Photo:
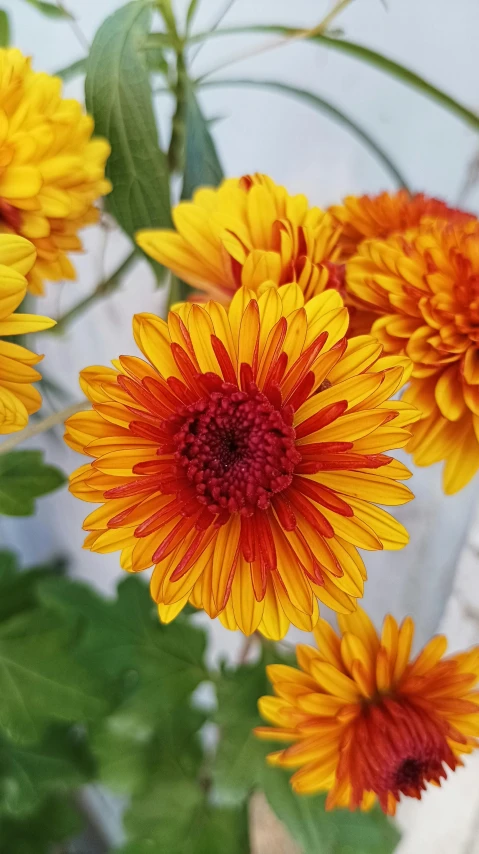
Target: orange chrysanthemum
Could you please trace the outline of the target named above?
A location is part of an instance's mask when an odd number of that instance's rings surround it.
[[[411,383],[402,397],[422,411],[422,418],[414,427],[412,439],[407,448],[413,455],[417,465],[426,465],[445,460],[444,489],[449,495],[460,490],[479,469],[479,223],[475,221],[461,226],[438,222],[426,224],[404,236],[392,236],[387,241],[365,241],[347,265],[347,287],[356,299],[382,316],[373,323],[372,334],[380,340],[388,353],[406,353],[414,364]]]
[[[291,624],[310,630],[318,618],[317,598],[339,611],[353,611],[367,572],[356,549],[402,548],[409,539],[403,526],[373,504],[402,504],[413,496],[398,480],[410,476],[406,468],[383,452],[407,444],[408,426],[418,414],[409,405],[388,400],[400,385],[409,362],[401,357],[381,359],[381,345],[368,336],[344,341],[349,318],[338,293],[330,290],[305,303],[299,286],[292,284],[278,288],[266,284],[258,298],[244,287],[236,293],[227,312],[219,303],[185,304],[169,314],[168,323],[149,313],[134,317],[134,338],[147,360],[121,356],[112,369],[93,367],[82,372],[82,387],[93,404],[93,411],[76,415],[67,422],[67,442],[94,459],[71,476],[71,491],[82,499],[102,505],[85,520],[86,547],[98,553],[122,549],[121,566],[135,572],[155,565],[151,586],[162,620],[171,621],[188,600],[232,629],[239,627],[247,635],[258,629],[271,638],[282,638]]]
[[[342,271],[336,269],[340,228],[333,224],[332,217],[316,207],[310,207],[304,195],[291,196],[266,175],[256,174],[236,179],[225,179],[217,189],[203,188],[196,191],[192,201],[182,202],[172,211],[176,230],[164,229],[140,231],[137,236],[138,245],[157,261],[170,269],[179,277],[217,301],[228,304],[239,287],[243,285],[254,291],[268,279],[279,286],[293,281],[298,282],[306,301],[329,287],[337,287],[343,280]]]
[[[341,259],[345,260],[356,252],[358,246],[365,238],[385,238],[396,232],[404,232],[410,228],[417,226],[425,219],[443,220],[461,224],[476,219],[470,214],[450,207],[441,200],[429,197],[421,193],[411,195],[404,189],[393,194],[384,192],[376,196],[347,196],[341,205],[330,206],[329,211],[337,225],[342,228],[338,245],[341,251]]]
[[[93,118],[85,114],[77,101],[62,98],[62,83],[59,78],[32,71],[30,59],[14,48],[0,50],[0,231],[18,234],[29,239],[36,248],[36,262],[28,276],[29,290],[35,294],[43,294],[43,281],[75,278],[75,272],[67,253],[82,250],[82,244],[78,235],[79,229],[98,220],[99,212],[93,203],[102,195],[111,191],[110,182],[105,179],[105,163],[110,151],[109,142],[100,138],[92,139]]]
[[[459,755],[472,752],[479,744],[479,691],[472,691],[479,679],[479,647],[444,659],[448,641],[442,636],[434,637],[413,661],[409,661],[415,624],[409,616],[399,627],[390,614],[385,618],[380,638],[364,611],[358,609],[353,615],[339,616],[340,638],[325,620],[320,619],[314,631],[318,648],[298,644],[296,652],[299,669],[282,665],[272,665],[267,668],[276,696],[262,697],[259,702],[260,715],[275,726],[258,728],[255,733],[263,739],[294,743],[268,757],[271,764],[285,768],[299,768],[290,779],[296,793],[307,794],[327,791],[326,808],[370,809],[377,799],[385,812],[394,815],[401,794],[419,799],[428,782],[439,784],[446,775],[445,765],[453,770],[462,763]]]

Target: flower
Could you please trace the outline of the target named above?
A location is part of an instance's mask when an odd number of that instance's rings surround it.
[[[3,339],[4,336],[20,335],[46,329],[55,325],[55,321],[38,315],[13,313],[25,297],[27,290],[27,276],[35,261],[35,249],[29,241],[15,235],[0,234],[0,434],[6,434],[22,430],[27,424],[29,415],[37,411],[41,405],[41,395],[31,384],[42,377],[33,367],[43,358],[23,347]]]
[[[0,231],[15,233],[31,240],[37,251],[36,263],[28,275],[29,289],[34,295],[43,293],[43,280],[75,279],[75,271],[66,253],[81,250],[82,245],[78,235],[79,229],[97,220],[99,213],[92,203],[112,188],[104,176],[105,163],[110,151],[108,141],[98,138],[92,140],[93,118],[84,114],[78,101],[61,99],[61,79],[46,74],[33,72],[29,60],[18,49],[0,49]]]
[[[417,226],[425,219],[438,219],[450,221],[459,224],[474,220],[474,216],[458,209],[451,208],[441,200],[429,197],[421,193],[412,195],[403,189],[393,194],[384,192],[376,196],[363,195],[359,197],[351,195],[345,198],[342,205],[330,206],[329,211],[337,225],[341,227],[341,234],[339,244],[342,259],[345,260],[356,252],[358,246],[364,238],[384,238],[396,232],[406,232],[409,228]]]
[[[316,207],[309,207],[305,195],[291,196],[266,175],[256,174],[223,181],[218,189],[202,188],[196,191],[192,201],[183,201],[172,210],[176,230],[162,229],[139,231],[136,242],[145,252],[189,284],[199,289],[215,300],[228,304],[241,284],[255,291],[268,279],[278,285],[296,281],[307,300],[320,293],[328,286],[336,286],[336,281],[329,285],[330,270],[337,279],[334,263],[338,256],[337,243],[341,229],[334,225],[331,217]]]
[[[347,287],[355,299],[381,316],[373,323],[372,334],[380,340],[388,353],[406,353],[413,362],[412,379],[402,398],[421,410],[422,417],[415,426],[407,450],[413,454],[415,463],[422,467],[445,459],[443,482],[446,494],[455,493],[467,484],[479,468],[479,225],[476,220],[459,226],[439,221],[435,223],[425,223],[405,236],[391,236],[386,241],[374,240],[363,242],[347,266]]]
[[[445,765],[452,770],[463,764],[459,755],[472,752],[479,744],[479,692],[472,690],[479,679],[479,648],[444,658],[448,643],[444,636],[435,636],[411,662],[410,657],[414,628],[413,620],[408,616],[400,626],[391,615],[385,617],[380,638],[365,611],[359,608],[354,614],[339,616],[340,637],[323,618],[319,620],[314,632],[317,648],[299,644],[296,649],[298,668],[273,664],[266,669],[276,695],[262,697],[259,702],[260,715],[275,726],[256,728],[256,734],[263,739],[293,743],[268,757],[270,764],[290,769],[297,768],[290,781],[294,791],[302,795],[327,791],[326,808],[370,809],[377,799],[384,812],[393,815],[401,795],[420,799],[428,781],[440,785],[441,778],[446,778]]]
[[[408,540],[404,527],[373,503],[400,505],[413,497],[400,480],[409,476],[407,468],[382,452],[408,442],[410,424],[418,414],[410,405],[388,401],[401,383],[409,360],[399,357],[381,359],[381,345],[368,336],[344,341],[349,317],[338,293],[329,290],[304,304],[303,293],[295,283],[278,288],[265,285],[258,296],[243,287],[236,292],[227,312],[219,303],[183,304],[169,314],[168,323],[151,314],[136,315],[133,324],[135,340],[147,361],[123,356],[110,368],[92,367],[82,372],[82,388],[93,404],[93,411],[72,416],[67,423],[66,442],[94,459],[72,475],[70,488],[75,496],[102,505],[85,519],[86,547],[99,553],[122,549],[121,566],[135,572],[155,565],[150,588],[164,622],[173,619],[188,600],[231,629],[240,628],[246,635],[258,630],[272,639],[284,636],[290,623],[309,631],[318,618],[317,598],[338,611],[351,611],[362,594],[366,571],[356,549],[402,548]]]

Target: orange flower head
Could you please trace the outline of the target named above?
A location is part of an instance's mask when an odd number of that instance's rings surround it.
[[[299,644],[296,649],[298,668],[272,664],[267,670],[276,695],[260,698],[260,714],[274,726],[257,728],[256,735],[267,740],[293,743],[268,757],[270,764],[288,769],[298,769],[291,778],[292,788],[301,795],[327,791],[326,808],[370,809],[377,799],[385,813],[393,815],[401,795],[420,799],[428,781],[439,786],[448,766],[452,771],[463,764],[460,757],[479,746],[479,692],[473,690],[479,680],[479,648],[444,658],[448,641],[442,636],[434,637],[414,659],[410,660],[414,628],[412,618],[406,618],[400,627],[391,615],[386,616],[380,638],[366,613],[360,607],[354,614],[339,616],[341,637],[321,618],[314,631],[317,648]]]
[[[441,200],[429,197],[421,193],[411,195],[403,189],[393,194],[384,192],[376,196],[347,196],[341,205],[330,206],[329,211],[337,225],[342,227],[338,245],[341,251],[341,256],[344,261],[355,253],[360,242],[367,238],[385,238],[394,233],[404,232],[413,227],[417,226],[424,220],[443,220],[460,224],[474,220],[475,216],[451,207]]]
[[[380,340],[388,353],[406,353],[413,362],[412,380],[403,397],[421,411],[422,417],[414,427],[412,439],[408,447],[417,465],[426,465],[445,460],[444,489],[449,494],[456,492],[469,482],[479,468],[479,225],[476,220],[459,226],[438,221],[424,224],[402,236],[392,236],[384,241],[377,240],[365,241],[347,265],[347,287],[354,298],[380,316],[373,324],[372,334]]]
[[[294,281],[298,283],[307,300],[329,287],[337,287],[337,280],[330,281],[330,273],[335,277],[335,263],[339,254],[337,244],[341,229],[333,223],[332,217],[316,207],[310,207],[304,195],[291,196],[266,175],[257,174],[223,181],[217,189],[203,188],[196,191],[192,201],[183,201],[172,211],[176,229],[143,230],[138,233],[137,242],[145,252],[185,281],[219,302],[227,304],[242,284],[255,292],[267,279],[279,286]]]
[[[169,313],[168,322],[148,313],[134,317],[134,337],[145,358],[120,357],[113,369],[94,367],[82,372],[82,387],[94,407],[67,420],[67,442],[94,459],[72,475],[70,491],[82,499],[102,505],[85,519],[86,547],[99,553],[121,549],[121,566],[134,572],[155,566],[150,587],[163,621],[172,620],[188,600],[232,629],[239,627],[247,635],[258,629],[270,638],[282,638],[291,624],[310,630],[318,618],[318,599],[340,611],[351,611],[362,594],[366,572],[357,549],[401,548],[409,539],[403,527],[376,504],[402,504],[413,496],[399,480],[410,476],[404,466],[383,452],[406,444],[416,411],[407,404],[388,400],[400,385],[410,362],[402,356],[381,358],[382,345],[366,336],[345,342],[349,316],[337,291],[326,291],[305,304],[301,290],[295,283],[279,287],[267,284],[256,293],[240,287],[227,310],[220,303],[184,304]]]

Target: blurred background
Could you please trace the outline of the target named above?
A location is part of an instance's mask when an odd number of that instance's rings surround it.
[[[323,46],[299,41],[276,48],[277,36],[243,34],[211,39],[199,49],[193,48],[195,76],[212,73],[210,79],[270,80],[307,89],[325,98],[366,130],[389,156],[412,188],[478,213],[479,134],[432,100],[367,64]],[[311,203],[325,208],[348,194],[376,193],[395,188],[391,175],[358,137],[320,111],[279,92],[248,86],[210,86],[200,92],[201,105],[211,127],[225,175],[234,176],[257,171],[267,173],[293,193],[305,193]],[[440,488],[440,469],[415,470],[411,486],[418,499],[398,513],[411,534],[411,542],[403,552],[368,555],[369,580],[364,602],[378,625],[387,608],[399,618],[412,613],[418,626],[417,643],[422,643],[441,626],[446,628],[455,647],[478,641],[479,571],[479,523],[475,518],[479,484],[475,482],[453,498],[444,498]],[[420,0],[355,0],[333,23],[348,38],[374,49],[410,68],[472,110],[479,111],[477,34],[479,30],[478,0]],[[43,334],[37,346],[45,355],[42,371],[56,390],[45,396],[45,413],[81,399],[77,372],[88,364],[106,364],[121,353],[134,353],[130,317],[140,311],[164,312],[167,294],[156,286],[149,264],[139,260],[112,296],[94,301],[78,322],[73,321],[62,336]],[[0,540],[21,552],[27,564],[60,555],[67,557],[71,572],[109,594],[120,574],[117,555],[97,555],[82,551],[84,507],[64,490],[42,500],[36,516],[25,520],[0,517]],[[470,759],[468,770],[459,772],[446,788],[428,794],[420,812],[414,802],[401,807],[398,818],[405,832],[397,852],[409,854],[425,851],[471,854],[479,851],[479,762]],[[67,0],[76,22],[53,21],[20,0],[2,0],[12,24],[11,43],[33,57],[33,68],[52,73],[84,56],[101,22],[123,3],[118,0]],[[78,282],[52,285],[37,310],[57,319],[87,294],[129,254],[129,242],[109,221],[84,233],[86,254],[75,258]],[[224,13],[220,27],[272,23],[311,28],[323,18],[331,5],[321,0],[201,0],[195,19],[195,31],[209,30]],[[44,446],[48,459],[70,472],[80,460],[62,444],[60,430],[32,443]],[[220,651],[236,655],[241,638],[210,623],[212,658]],[[159,94],[156,105],[162,145],[167,140],[173,107],[168,94]],[[64,94],[83,100],[83,76],[67,81]],[[181,19],[189,3],[175,0],[174,7]]]

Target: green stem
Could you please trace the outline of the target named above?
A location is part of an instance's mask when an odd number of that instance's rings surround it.
[[[89,403],[86,399],[80,402],[73,404],[58,412],[53,413],[44,419],[34,424],[29,424],[26,428],[0,444],[0,455],[9,452],[28,439],[45,432],[62,423],[72,415],[89,408]]]
[[[171,137],[168,152],[168,163],[170,174],[176,172],[183,172],[184,162],[186,134],[186,90],[187,74],[183,49],[178,48],[176,55],[176,69],[177,73],[176,82],[173,93],[176,99],[176,107],[172,122]]]
[[[137,258],[137,251],[135,248],[114,272],[106,279],[100,282],[92,293],[80,301],[61,317],[51,331],[55,334],[60,334],[64,332],[68,325],[98,299],[106,297],[115,291],[120,284],[123,276],[129,269]]]

